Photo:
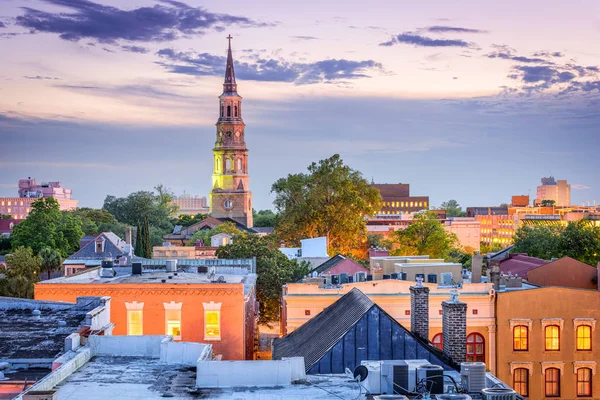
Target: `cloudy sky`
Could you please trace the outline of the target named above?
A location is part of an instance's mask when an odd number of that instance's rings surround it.
[[[269,0],[244,1],[56,0],[1,0],[0,13],[0,196],[15,195],[17,179],[29,176],[42,180],[61,180],[85,206],[100,207],[106,194],[123,195],[162,183],[176,192],[206,195],[210,189],[211,164],[217,114],[217,96],[221,93],[227,42],[225,37],[231,33],[239,92],[243,96],[251,183],[256,208],[271,208],[270,186],[277,178],[304,170],[309,163],[340,152],[346,163],[378,183],[410,183],[413,195],[430,195],[432,206],[454,197],[464,206],[509,203],[511,194],[534,194],[541,177],[552,175],[573,184],[572,201],[577,204],[600,199],[598,160],[600,135],[600,2],[596,0],[562,1],[550,0],[460,1],[321,1],[285,2]]]

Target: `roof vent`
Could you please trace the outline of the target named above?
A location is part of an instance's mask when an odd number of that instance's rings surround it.
[[[173,279],[173,278],[172,274],[171,276],[168,276],[168,279]]]
[[[32,315],[36,318],[39,319],[41,315],[41,311],[37,309],[36,309],[32,311]]]
[[[3,372],[0,372],[0,381],[4,381],[10,379],[6,377],[5,376]]]
[[[162,279],[161,281],[162,283],[166,283],[166,279]]]
[[[177,270],[177,259],[173,259],[171,260],[166,260],[166,268],[167,272],[176,272]]]
[[[63,320],[59,321],[58,322],[58,326],[61,327],[66,327],[67,325],[66,321],[61,321]]]

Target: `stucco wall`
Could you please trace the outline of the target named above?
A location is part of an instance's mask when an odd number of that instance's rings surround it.
[[[166,335],[165,308],[163,303],[182,302],[181,315],[181,340],[191,342],[204,342],[212,344],[214,353],[223,355],[224,360],[244,360],[244,323],[246,316],[244,308],[244,297],[242,284],[109,284],[46,284],[35,285],[35,298],[41,300],[66,301],[74,302],[77,296],[111,296],[111,320],[115,325],[113,335],[127,335],[127,313],[126,302],[143,302],[143,335]],[[204,337],[204,311],[203,304],[211,301],[221,304],[221,340],[207,342]]]
[[[594,290],[571,289],[567,288],[548,287],[537,289],[499,293],[497,303],[497,320],[498,354],[497,377],[512,386],[513,378],[511,371],[511,362],[513,367],[530,363],[532,371],[529,380],[530,399],[544,399],[544,376],[542,372],[542,362],[553,362],[562,363],[561,388],[561,399],[576,399],[576,375],[574,371],[574,361],[600,361],[600,340],[597,329],[592,331],[592,351],[576,351],[575,318],[583,318],[600,319],[600,294]],[[525,351],[513,351],[511,320],[519,320],[531,321],[531,329],[529,333],[529,349]],[[556,322],[563,326],[560,332],[560,351],[545,351],[543,319],[560,318],[563,322]],[[593,398],[600,398],[600,375],[597,371],[592,377]]]

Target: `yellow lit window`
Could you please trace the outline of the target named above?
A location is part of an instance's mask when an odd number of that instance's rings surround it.
[[[428,206],[427,202],[424,202],[424,207],[428,207]]]
[[[8,208],[7,211],[10,215],[11,212],[11,208]],[[9,204],[10,206],[10,201]]]
[[[205,339],[214,339],[216,340],[221,338],[220,321],[220,311],[214,311],[205,311]]]
[[[550,325],[545,328],[545,350],[550,351],[556,351],[560,350],[560,339],[559,326],[554,325]]]
[[[143,314],[142,310],[127,310],[127,325],[128,329],[127,334],[130,335],[143,335]]]
[[[513,333],[513,351],[528,351],[528,329],[525,325],[514,326]]]
[[[8,204],[6,205],[11,206],[12,205],[10,200],[9,202],[8,200]]]
[[[577,327],[577,350],[591,350],[591,327],[587,325],[582,325]]]
[[[592,396],[592,370],[589,368],[579,368],[577,371],[577,397],[588,397]]]
[[[179,309],[177,310],[166,310],[166,334],[172,336],[176,339],[181,340],[181,310]]]
[[[414,202],[410,202],[410,207],[413,207],[414,206]]]

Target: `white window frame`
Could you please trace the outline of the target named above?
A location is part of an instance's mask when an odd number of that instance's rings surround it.
[[[221,310],[222,302],[216,303],[214,301],[210,301],[210,303],[203,303],[204,313],[204,324],[203,328],[204,334],[204,341],[222,341],[222,317]],[[214,336],[207,336],[206,333],[207,324],[206,321],[206,317],[208,312],[214,312],[218,312],[219,335],[218,337]]]
[[[142,302],[138,303],[139,302],[135,301],[131,302],[124,302],[127,310],[127,336],[139,336],[143,335],[143,311],[144,303]],[[133,335],[130,331],[130,316],[132,312],[140,312],[140,319],[141,331],[139,335]]]
[[[168,317],[169,311],[174,311],[179,312],[179,327],[180,335],[176,336],[173,336],[174,340],[181,340],[182,336],[182,315],[181,311],[183,302],[177,302],[172,301],[168,303],[166,302],[163,303],[165,311],[165,331],[167,335],[171,335],[169,328],[169,322]]]

